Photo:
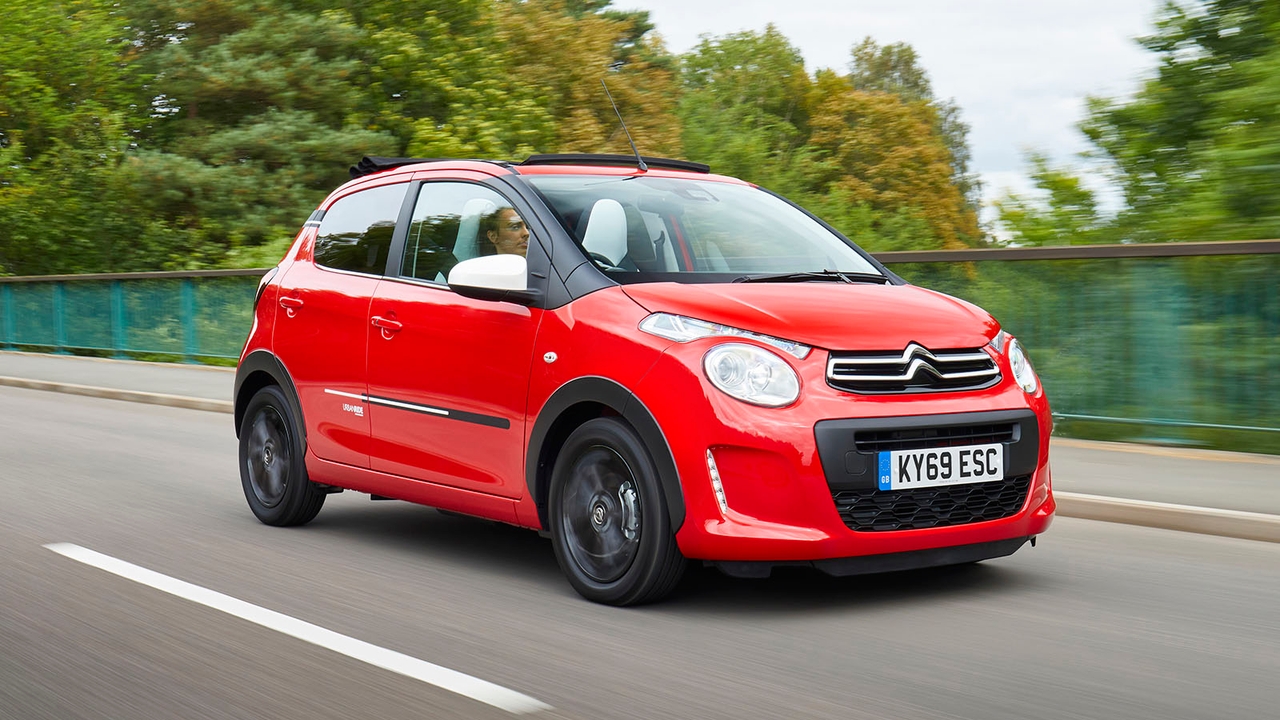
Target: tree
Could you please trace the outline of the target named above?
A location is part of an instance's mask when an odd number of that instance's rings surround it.
[[[536,151],[631,152],[599,80],[604,78],[642,153],[709,160],[718,170],[760,182],[821,210],[869,247],[953,246],[978,237],[955,186],[966,161],[951,144],[949,106],[929,99],[927,80],[909,46],[859,46],[867,57],[862,75],[809,74],[797,49],[776,28],[705,39],[694,52],[677,59],[662,45],[646,12],[617,9],[604,0],[13,0],[0,18],[0,204],[0,272],[35,273],[263,265],[276,261],[303,219],[362,154],[518,159]]]
[[[909,102],[920,102],[932,106],[936,114],[937,129],[949,151],[952,168],[952,180],[959,190],[970,210],[976,213],[981,206],[981,182],[970,166],[972,156],[968,141],[969,125],[962,120],[961,110],[954,100],[940,100],[935,96],[927,73],[920,64],[918,55],[912,47],[904,43],[894,43],[882,46],[868,36],[853,48],[849,79],[855,89],[894,94]]]
[[[129,103],[142,80],[124,20],[114,3],[95,0],[49,3],[38,0],[14,0],[0,17],[0,100],[0,271],[20,274],[101,269],[117,257],[130,261],[153,261],[164,253],[144,219],[133,217],[129,210],[104,202],[118,181],[117,168],[136,136],[142,113]]]
[[[762,33],[742,32],[717,38],[703,37],[698,46],[681,60],[682,97],[680,107],[683,142],[689,157],[709,163],[719,172],[754,180],[788,194],[812,191],[799,172],[807,139],[812,83],[799,51],[771,24]]]
[[[843,204],[864,204],[880,214],[917,216],[929,229],[931,238],[918,238],[915,247],[962,248],[980,238],[975,214],[967,208],[952,178],[951,155],[937,129],[936,110],[927,104],[906,101],[895,94],[858,90],[829,71],[819,74],[817,85],[820,98],[811,117],[811,144],[818,152],[818,166],[824,169],[829,198]]]
[[[1089,99],[1089,113],[1081,128],[1096,149],[1089,156],[1103,163],[1123,194],[1123,206],[1115,218],[1107,221],[1109,236],[1117,240],[1147,242],[1273,237],[1280,229],[1280,205],[1274,190],[1280,183],[1280,114],[1275,109],[1280,97],[1280,4],[1258,0],[1207,0],[1191,3],[1167,2],[1161,9],[1154,34],[1139,41],[1159,57],[1158,70],[1130,100]],[[1030,205],[1018,198],[1009,198],[1003,206],[1015,214],[1001,220],[1018,225],[1028,218],[1016,215]],[[1057,215],[1066,223],[1061,232],[1072,230],[1070,219]]]
[[[1010,193],[996,203],[1003,227],[1012,237],[1013,242],[1021,246],[1092,244],[1114,241],[1108,221],[1099,210],[1096,196],[1070,169],[1052,167],[1047,156],[1033,153],[1028,159],[1033,169],[1031,175],[1040,198],[1030,198]]]
[[[140,211],[188,234],[193,250],[169,263],[180,266],[218,264],[247,252],[255,261],[262,255],[252,250],[266,244],[273,255],[281,254],[309,209],[346,176],[346,166],[363,154],[395,154],[399,144],[395,136],[375,128],[376,103],[370,95],[363,32],[344,11],[330,11],[314,14],[248,0],[155,0],[140,7],[140,62],[152,78],[144,90],[153,110],[142,149],[126,161],[127,194],[137,199]]]

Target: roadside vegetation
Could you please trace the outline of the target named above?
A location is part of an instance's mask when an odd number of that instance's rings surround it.
[[[598,81],[605,77],[643,153],[693,158],[811,204],[869,249],[966,247],[984,242],[977,220],[978,186],[968,167],[967,130],[955,105],[935,98],[911,48],[864,41],[852,48],[848,69],[812,71],[776,29],[706,39],[685,57],[669,53],[645,13],[614,10],[606,0],[373,0],[357,3],[310,0],[13,0],[0,15],[0,271],[29,274],[273,265],[312,208],[361,155],[521,159],[534,152],[627,152],[627,145]]]
[[[275,262],[309,211],[361,155],[521,159],[534,152],[626,152],[627,146],[598,82],[605,76],[644,153],[692,158],[795,198],[872,251],[982,246],[994,242],[978,221],[979,192],[959,106],[935,95],[912,47],[865,40],[852,44],[847,68],[807,68],[797,48],[774,28],[708,38],[682,57],[668,52],[646,13],[618,10],[607,0],[367,0],[12,0],[0,20],[0,263],[3,275],[264,266]],[[1106,172],[1124,194],[1119,213],[1106,213],[1077,170],[1034,155],[1028,159],[1038,192],[998,202],[1001,237],[1025,245],[1280,237],[1280,5],[1258,0],[1168,3],[1144,45],[1160,57],[1159,69],[1131,99],[1093,99],[1082,129],[1095,147],[1087,163]]]

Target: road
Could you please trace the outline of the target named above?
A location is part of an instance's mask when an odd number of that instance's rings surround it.
[[[601,718],[1037,718],[1274,718],[1280,701],[1280,545],[1060,518],[1034,549],[972,567],[838,580],[803,572],[780,572],[768,581],[742,581],[699,572],[675,599],[657,606],[619,611],[578,599],[560,575],[547,542],[533,533],[351,493],[333,496],[314,524],[290,530],[261,526],[246,508],[235,469],[235,440],[226,415],[0,387],[0,718],[32,718],[500,718],[508,713],[62,557],[43,545],[74,543],[181,580],[533,696],[555,708],[532,717]]]

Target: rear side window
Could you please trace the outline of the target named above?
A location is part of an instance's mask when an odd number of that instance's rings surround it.
[[[314,254],[316,263],[329,268],[380,275],[385,271],[388,254],[397,219],[406,193],[407,183],[372,188],[348,195],[336,201],[327,211],[319,227]]]

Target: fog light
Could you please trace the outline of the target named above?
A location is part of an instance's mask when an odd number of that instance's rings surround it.
[[[710,479],[716,498],[717,502],[722,513],[728,513],[727,503],[717,466],[713,454],[709,448],[706,454]]]

